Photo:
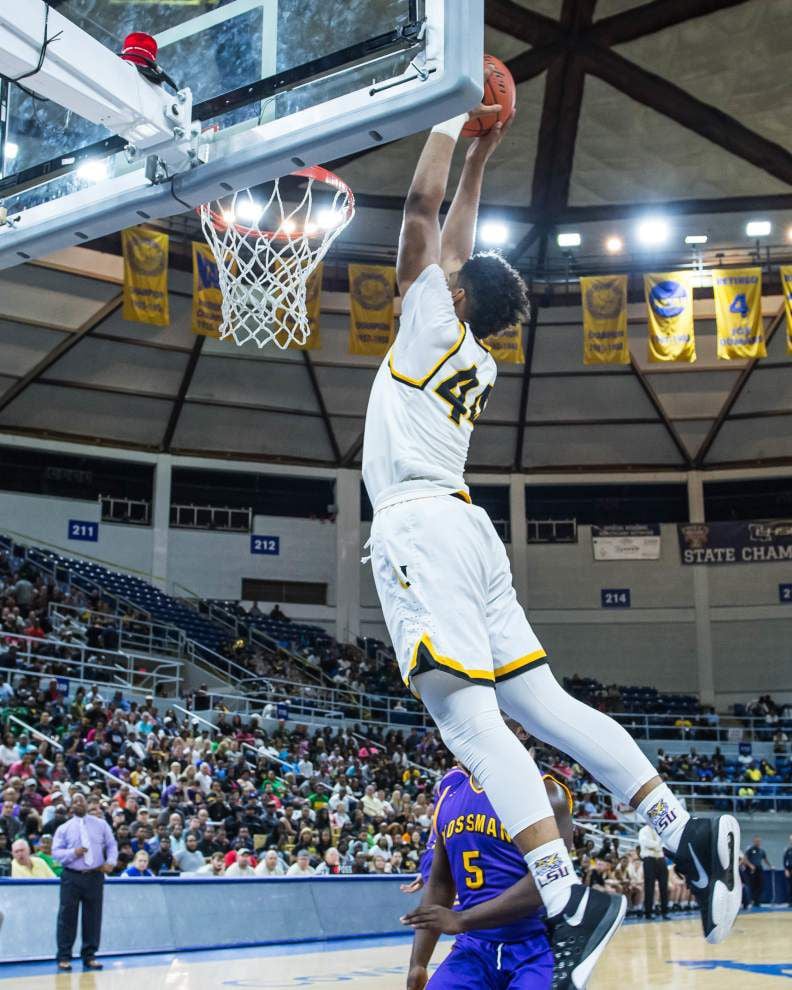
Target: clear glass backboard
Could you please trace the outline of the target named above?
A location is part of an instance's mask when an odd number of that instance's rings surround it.
[[[145,176],[145,161],[129,159],[125,139],[71,113],[52,100],[35,99],[16,84],[0,84],[0,205],[16,223],[0,227],[0,267],[152,218],[174,214],[235,189],[412,133],[470,106],[480,88],[483,41],[483,0],[63,0],[54,9],[112,52],[120,52],[126,34],[139,30],[155,36],[159,46],[158,62],[179,87],[191,87],[194,119],[201,121],[201,165],[160,185]]]

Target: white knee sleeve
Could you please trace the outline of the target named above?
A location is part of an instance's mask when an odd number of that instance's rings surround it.
[[[432,670],[416,676],[415,686],[439,730],[444,742],[454,755],[472,774],[484,789],[496,812],[511,836],[515,836],[527,827],[553,815],[540,773],[529,753],[505,724],[499,710],[495,692],[491,688],[466,682],[442,671]]]
[[[496,686],[497,699],[502,709],[523,725],[526,731],[570,756],[584,767],[589,773],[622,801],[628,801],[658,773],[626,730],[611,718],[570,696],[558,683],[548,666],[544,665],[502,682]]]

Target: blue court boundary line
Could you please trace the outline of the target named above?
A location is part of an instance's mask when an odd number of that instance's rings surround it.
[[[281,947],[292,949],[300,945],[313,946],[324,943],[328,944],[371,940],[375,941],[388,939],[413,937],[412,929],[403,929],[379,933],[366,933],[347,935],[300,937],[289,939],[280,939],[247,941],[213,945],[190,945],[171,948],[151,948],[121,952],[98,952],[96,957],[106,959],[123,959],[127,957],[162,956],[172,956],[183,953],[219,952],[258,948],[271,949]],[[19,960],[0,961],[0,975],[5,972],[5,967],[10,966],[40,965],[50,960],[54,961],[54,954],[31,957],[27,962]],[[81,965],[80,959],[73,959],[72,963],[79,969]],[[306,953],[313,950],[306,947]]]
[[[209,956],[246,950],[239,958],[245,958],[254,950],[263,950],[262,959],[283,955],[306,955],[315,952],[317,945],[326,945],[330,952],[342,951],[346,946],[365,947],[362,943],[369,942],[372,949],[401,943],[413,937],[413,931],[403,929],[384,933],[242,942],[211,946],[189,946],[176,949],[158,950],[154,949],[136,950],[123,953],[97,953],[104,961],[118,959],[122,965],[106,969],[143,968],[156,966],[181,954],[205,954]],[[10,977],[34,976],[41,973],[56,972],[54,955],[23,961],[0,962],[0,984]],[[792,907],[781,905],[769,905],[758,910],[749,909],[741,911],[735,924],[742,919],[774,914],[792,913]],[[625,920],[625,925],[665,924],[657,919],[634,918]],[[670,921],[696,921],[696,911],[672,914]],[[72,961],[76,975],[82,971],[81,961],[77,959]],[[452,936],[441,936],[441,940],[448,941]]]

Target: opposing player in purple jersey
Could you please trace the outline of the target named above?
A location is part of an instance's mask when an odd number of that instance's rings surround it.
[[[408,990],[423,990],[427,983],[429,962],[440,932],[457,935],[453,949],[429,982],[429,990],[550,990],[553,974],[553,961],[542,900],[520,854],[484,793],[472,777],[456,768],[442,779],[431,833],[435,843],[430,872],[420,907],[406,915],[402,921],[416,929],[407,985]],[[552,777],[545,776],[545,786],[561,836],[569,847],[572,838],[571,797],[567,788]],[[455,896],[458,900],[457,909],[451,909]]]

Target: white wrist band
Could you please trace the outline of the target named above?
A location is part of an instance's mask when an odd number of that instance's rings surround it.
[[[468,120],[468,114],[464,113],[436,125],[432,129],[432,133],[441,133],[451,138],[452,140],[457,141],[463,128]]]

